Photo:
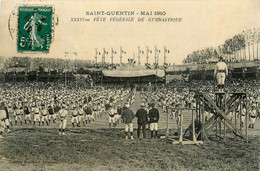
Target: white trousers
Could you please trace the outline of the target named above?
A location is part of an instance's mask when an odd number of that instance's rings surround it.
[[[251,118],[251,124],[254,124],[256,120],[256,117],[254,118],[251,117],[250,120]]]
[[[63,119],[65,120],[61,120],[60,127],[59,125],[60,129],[66,129],[67,119]]]
[[[111,117],[110,115],[109,117],[109,123],[115,123],[115,116]]]
[[[85,121],[84,116],[85,115],[79,115],[78,118],[79,123],[81,121]]]
[[[225,81],[225,77],[226,77],[224,72],[218,72],[216,76],[217,78],[217,84],[220,85],[224,85]]]
[[[158,131],[158,123],[150,123],[150,130],[152,131],[156,130],[154,131]]]
[[[119,114],[115,115],[115,117],[116,121],[117,121],[121,119],[121,115],[117,115]]]
[[[86,120],[92,120],[90,119],[95,120],[93,113],[92,115],[86,115]]]
[[[21,121],[22,119],[22,115],[16,115],[15,118],[16,121],[19,120]]]
[[[10,125],[9,120],[10,119],[5,119],[5,125],[8,126]]]
[[[130,124],[125,124],[125,132],[128,132],[129,129],[131,133],[132,131],[133,133],[133,123],[128,123]]]
[[[41,119],[42,122],[47,121],[48,121],[48,115],[44,115],[46,116],[42,116]]]
[[[40,114],[34,114],[34,122],[39,121],[40,121]]]
[[[5,122],[0,120],[0,132],[4,132],[5,126]]]
[[[27,119],[31,120],[31,115],[30,114],[26,114],[24,119],[26,120]]]
[[[51,116],[50,113],[48,118],[49,120],[52,119],[56,119],[56,114],[52,114]]]
[[[71,122],[74,123],[76,121],[77,124],[79,121],[78,116],[72,116]]]

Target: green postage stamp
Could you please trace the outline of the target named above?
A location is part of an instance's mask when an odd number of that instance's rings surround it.
[[[35,52],[48,53],[49,51],[50,45],[52,41],[53,31],[52,26],[53,26],[52,22],[53,14],[53,7],[51,6],[22,6],[18,7],[18,25],[17,46],[17,51],[20,52]]]

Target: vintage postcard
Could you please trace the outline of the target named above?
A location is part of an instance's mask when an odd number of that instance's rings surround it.
[[[0,0],[0,170],[153,170],[259,170],[260,120],[260,0],[139,0]]]

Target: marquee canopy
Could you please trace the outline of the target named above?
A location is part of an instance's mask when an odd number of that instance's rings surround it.
[[[164,77],[165,75],[165,71],[161,69],[156,69],[158,70],[154,69],[148,70],[148,69],[146,70],[142,69],[136,70],[121,70],[115,69],[113,70],[103,70],[102,72],[104,76],[109,77],[140,77],[157,75],[157,77]]]

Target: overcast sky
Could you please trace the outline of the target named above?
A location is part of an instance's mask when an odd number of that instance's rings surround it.
[[[10,17],[10,28],[17,28],[17,17],[11,15],[12,11],[17,12],[17,5],[21,5],[29,2],[10,0],[2,0],[0,8],[0,56],[8,56],[55,57],[64,58],[64,51],[74,52],[78,52],[78,58],[94,60],[95,52],[96,47],[101,53],[103,48],[110,52],[112,47],[118,52],[114,56],[114,62],[119,62],[119,48],[121,45],[126,54],[123,55],[123,61],[127,61],[127,58],[132,58],[134,52],[137,59],[137,47],[140,46],[141,50],[145,51],[147,46],[153,51],[149,59],[150,64],[154,62],[154,48],[155,44],[162,52],[164,46],[171,51],[167,56],[167,63],[173,63],[180,64],[185,57],[194,50],[202,49],[211,46],[215,47],[224,43],[225,40],[232,37],[236,34],[242,33],[243,30],[254,28],[260,28],[260,1],[239,0],[227,1],[215,1],[211,0],[205,1],[192,1],[188,0],[168,1],[130,1],[125,0],[111,1],[87,1],[79,0],[75,1],[47,0],[43,3],[55,6],[55,17],[58,17],[59,23],[54,29],[54,41],[48,54],[26,54],[17,52],[17,42],[16,37],[17,33],[13,33],[14,39],[10,36],[8,28],[8,21]],[[182,18],[182,22],[175,23],[171,22],[95,22],[91,21],[87,22],[71,22],[70,17],[84,17],[93,20],[94,16],[85,16],[86,11],[134,11],[139,14],[142,11],[166,11],[166,16],[145,16],[145,20],[156,17],[178,18]],[[163,53],[159,54],[159,62],[163,63]],[[141,56],[141,62],[144,63],[146,59],[145,54]],[[106,61],[110,61],[110,53],[106,56]],[[43,4],[39,2],[30,2],[30,4]],[[135,20],[142,16],[135,14]],[[69,58],[75,58],[74,55],[68,55]],[[98,61],[101,61],[101,56],[98,56]],[[130,16],[116,16],[119,17],[132,17]],[[108,21],[110,16],[106,16]]]

